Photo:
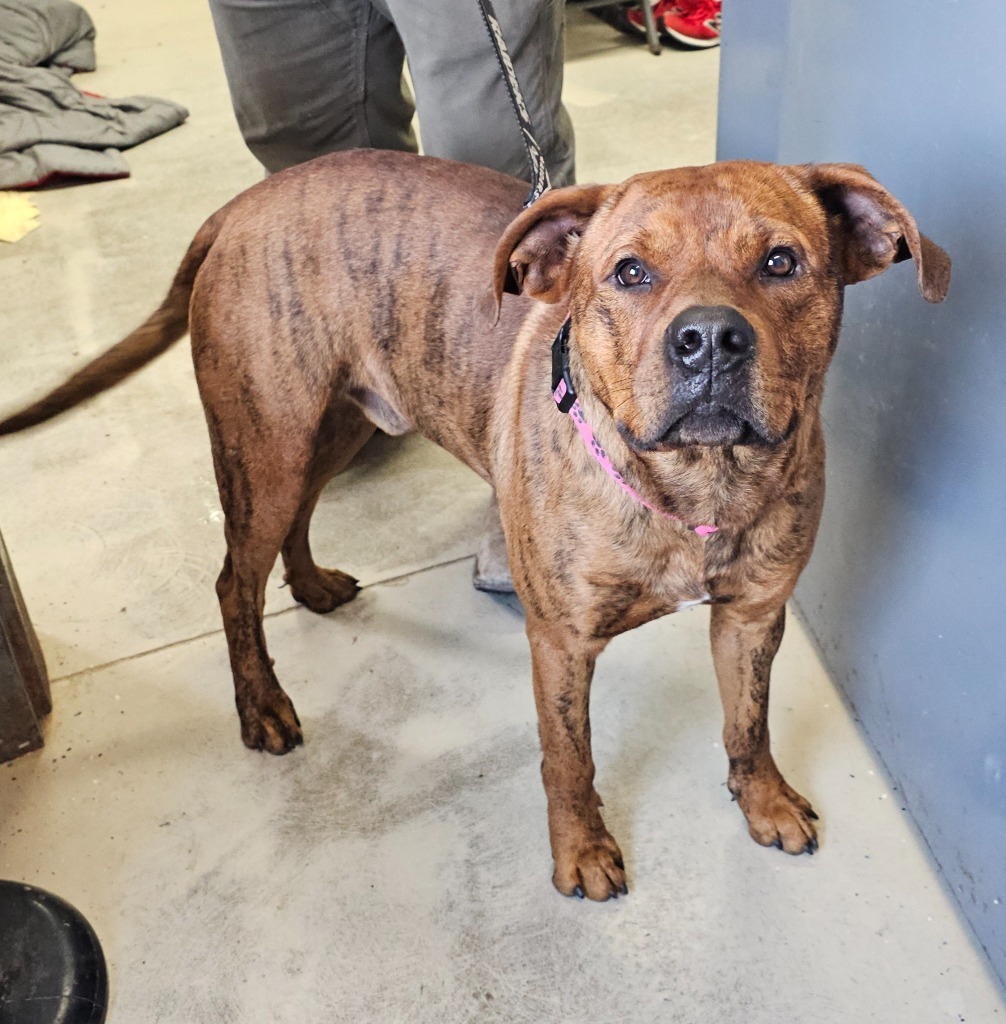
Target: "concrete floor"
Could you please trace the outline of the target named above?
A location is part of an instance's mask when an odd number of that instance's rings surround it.
[[[644,1022],[928,1024],[1006,1020],[1005,1005],[882,771],[866,747],[798,625],[792,622],[774,673],[773,732],[778,762],[824,817],[819,856],[794,858],[755,846],[725,790],[718,704],[702,609],[621,636],[599,664],[593,697],[595,751],[608,822],[627,855],[631,896],[602,906],[562,898],[553,892],[526,647],[519,606],[472,590],[471,563],[487,489],[466,470],[422,440],[378,443],[324,495],[313,536],[322,561],[355,572],[367,586],[359,600],[325,619],[295,608],[277,580],[268,597],[270,649],[305,724],[307,746],[282,760],[249,753],[240,744],[213,584],[222,555],[221,516],[187,350],[182,345],[135,380],[60,421],[0,444],[0,522],[55,683],[46,748],[0,769],[0,875],[46,886],[82,908],[101,935],[112,974],[111,1024],[334,1021],[413,1022]],[[38,391],[142,320],[159,299],[191,235],[206,215],[260,176],[234,125],[203,0],[145,4],[108,0],[89,7],[98,27],[99,70],[78,84],[109,95],[162,94],[190,107],[189,123],[128,153],[131,179],[38,194],[42,228],[1,253],[4,408]],[[578,130],[580,180],[611,180],[645,168],[712,160],[718,53],[667,52],[658,59],[584,15],[574,17],[569,40],[567,99]]]

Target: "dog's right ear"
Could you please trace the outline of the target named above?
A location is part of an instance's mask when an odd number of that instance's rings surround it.
[[[610,186],[587,185],[568,187],[547,192],[509,225],[498,243],[494,259],[493,279],[486,310],[495,322],[498,317],[503,293],[527,295],[547,303],[557,303],[568,293],[568,275],[571,257],[580,234],[607,194]]]

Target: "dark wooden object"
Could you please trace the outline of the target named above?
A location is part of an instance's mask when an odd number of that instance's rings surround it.
[[[3,540],[0,535],[0,764],[43,745],[40,721],[52,708],[48,676],[40,647],[26,610]]]

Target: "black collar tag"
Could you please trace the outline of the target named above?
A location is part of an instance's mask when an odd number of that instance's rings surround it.
[[[552,392],[560,412],[568,413],[578,397],[571,381],[569,362],[569,349],[568,345],[571,322],[568,317],[560,329],[552,345]]]

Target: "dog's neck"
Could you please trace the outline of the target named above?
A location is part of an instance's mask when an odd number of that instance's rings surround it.
[[[718,531],[714,523],[689,524],[685,520],[648,500],[634,488],[614,466],[592,429],[580,404],[572,382],[569,360],[568,341],[571,323],[567,316],[553,343],[552,356],[553,373],[552,378],[553,398],[560,412],[567,413],[575,424],[587,450],[597,463],[619,488],[635,501],[656,513],[681,524],[685,528],[701,537],[708,536]]]

